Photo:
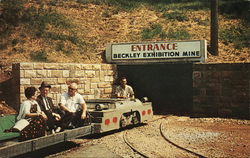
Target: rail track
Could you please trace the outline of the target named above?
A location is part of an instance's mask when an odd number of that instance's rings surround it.
[[[174,146],[178,150],[182,152],[186,152],[189,156],[187,157],[193,157],[206,158],[206,157],[200,154],[194,152],[185,148],[184,148],[173,142],[164,134],[163,129],[163,124],[161,121],[159,128],[158,127],[162,140],[163,138],[165,143],[171,146]],[[145,149],[143,149],[136,147],[133,143],[129,141],[128,136],[129,132],[128,131],[124,131],[123,134],[123,140],[127,145],[130,148],[137,154],[145,158],[148,158],[153,156],[147,153],[154,153],[149,151],[148,151]],[[162,117],[151,121],[149,122],[154,122],[161,119],[166,118],[169,116],[165,116],[167,117]],[[144,142],[139,142],[142,143]],[[146,151],[148,152],[145,152]]]

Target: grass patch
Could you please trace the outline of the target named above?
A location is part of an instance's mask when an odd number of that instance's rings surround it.
[[[99,5],[106,5],[116,7],[118,10],[123,11],[129,11],[139,7],[140,5],[144,3],[144,1],[142,0],[127,0],[129,1],[123,0],[77,0],[78,3],[85,4],[90,4],[88,3]]]
[[[153,24],[150,28],[146,28],[142,30],[141,34],[141,38],[144,40],[149,39],[151,39],[159,35],[164,34],[164,32],[161,25],[159,24]]]
[[[182,21],[180,22],[184,21],[188,21],[189,20],[187,16],[183,13],[178,11],[174,11],[176,12],[166,13],[165,14],[164,12],[163,17],[169,19],[169,20],[173,20]]]
[[[225,44],[233,43],[237,49],[238,48],[249,47],[250,45],[250,28],[248,27],[232,27],[230,28],[222,29],[219,33],[219,38],[224,41],[222,42]]]
[[[30,54],[30,56],[32,60],[32,61],[43,62],[48,62],[48,58],[46,52],[44,50],[40,50],[35,52],[34,52]]]
[[[158,37],[162,39],[166,39],[167,38],[175,40],[186,40],[191,38],[191,35],[184,29],[171,29],[167,32],[163,30],[162,26],[159,24],[155,24],[150,27],[151,28],[146,28],[142,30],[141,35],[141,37],[143,40],[152,39],[156,37]]]
[[[170,29],[167,35],[168,38],[175,40],[187,40],[191,38],[191,35],[184,29],[178,29],[176,30]]]

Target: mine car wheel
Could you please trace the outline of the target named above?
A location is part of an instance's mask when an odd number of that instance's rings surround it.
[[[133,117],[132,118],[132,123],[135,125],[140,123],[140,114],[139,116],[138,112],[135,112]]]
[[[122,128],[126,127],[126,123],[124,119],[122,117],[120,120],[120,128]]]

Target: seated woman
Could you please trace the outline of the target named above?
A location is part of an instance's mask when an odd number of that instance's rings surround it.
[[[46,132],[46,123],[47,117],[41,110],[41,109],[36,100],[36,95],[37,89],[34,87],[29,87],[25,89],[25,95],[27,99],[21,104],[18,116],[17,117],[17,121],[22,120],[20,119],[25,119],[29,121],[29,124],[24,128],[20,131],[19,130],[20,134],[19,140],[22,141],[39,137],[44,136]],[[16,132],[17,130],[13,128],[7,131],[11,131]]]

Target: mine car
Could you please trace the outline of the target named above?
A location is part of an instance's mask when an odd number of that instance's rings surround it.
[[[100,133],[117,129],[123,128],[129,125],[135,125],[150,120],[153,116],[152,103],[147,101],[147,98],[143,98],[142,101],[138,99],[100,99],[88,100],[87,103],[88,107],[95,133]]]
[[[153,115],[152,103],[147,101],[147,98],[143,98],[142,100],[136,99],[100,99],[86,100],[88,108],[88,118],[85,126],[73,129],[65,130],[65,131],[49,135],[21,142],[17,142],[17,138],[19,135],[19,133],[5,133],[4,130],[12,127],[15,123],[15,115],[4,116],[0,116],[0,156],[1,158],[17,156],[18,155],[30,152],[52,145],[72,139],[79,137],[95,134],[99,134],[105,132],[123,128],[130,125],[135,125],[146,122],[152,119]]]

